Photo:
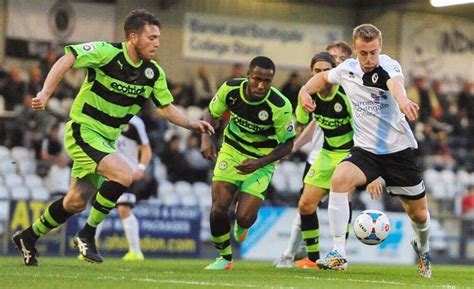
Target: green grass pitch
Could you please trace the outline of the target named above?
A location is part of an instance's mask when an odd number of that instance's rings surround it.
[[[346,289],[365,288],[450,288],[474,288],[474,266],[440,265],[433,264],[433,279],[424,279],[417,274],[415,265],[403,266],[369,265],[349,264],[348,270],[344,272],[288,269],[275,269],[270,262],[262,262],[237,260],[232,271],[210,271],[202,269],[213,260],[195,259],[149,259],[142,262],[126,262],[119,259],[107,258],[103,264],[92,264],[73,258],[49,258],[43,257],[39,259],[40,267],[26,267],[22,265],[20,257],[0,257],[0,289],[50,289],[59,288],[63,289],[84,288],[102,289],[100,288],[114,289],[131,288],[135,289],[152,288],[277,288],[285,289],[296,288],[342,288]]]

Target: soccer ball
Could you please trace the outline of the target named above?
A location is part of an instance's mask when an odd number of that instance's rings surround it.
[[[356,237],[363,243],[369,245],[375,245],[379,244],[385,240],[389,233],[390,229],[390,225],[389,220],[385,213],[377,210],[365,210],[359,214],[355,220],[353,228]]]

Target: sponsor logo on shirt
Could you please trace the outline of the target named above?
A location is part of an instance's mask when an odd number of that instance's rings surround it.
[[[242,118],[238,117],[237,116],[234,120],[236,124],[247,129],[251,131],[258,132],[263,131],[264,129],[263,127],[259,126],[259,125]]]
[[[145,91],[145,87],[141,86],[123,85],[119,83],[115,82],[112,82],[111,87],[114,90],[124,93],[135,95],[143,95]]]
[[[339,113],[340,112],[341,112],[343,108],[341,104],[337,102],[336,102],[334,106],[334,110]]]

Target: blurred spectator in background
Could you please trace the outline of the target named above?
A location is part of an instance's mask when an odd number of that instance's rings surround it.
[[[223,82],[231,79],[238,78],[244,78],[246,74],[244,71],[243,66],[241,63],[234,63],[231,68],[231,70],[230,75],[229,75],[223,79]]]
[[[5,110],[10,111],[14,111],[16,106],[21,106],[23,102],[23,99],[26,93],[26,89],[27,87],[25,81],[22,80],[21,69],[14,67],[10,69],[8,78],[6,80],[0,93],[4,98]]]
[[[214,77],[210,74],[207,65],[201,65],[198,69],[197,75],[194,80],[193,84],[194,94],[194,105],[203,108],[207,106],[212,98],[217,92],[216,81]]]
[[[433,80],[432,85],[432,93],[434,93],[434,98],[435,96],[438,103],[438,104],[443,110],[446,114],[449,112],[450,105],[449,102],[449,97],[447,93],[446,92],[444,85],[442,81],[435,79],[437,80]]]
[[[465,81],[463,84],[461,92],[457,95],[457,101],[458,109],[466,112],[470,120],[474,120],[474,84],[473,82]]]
[[[414,78],[414,86],[407,89],[407,95],[410,99],[419,104],[420,109],[419,112],[419,120],[424,123],[431,115],[433,107],[429,92],[429,83],[426,78],[419,76]]]
[[[300,89],[302,85],[302,80],[298,72],[292,72],[289,76],[285,83],[283,85],[281,89],[281,92],[289,99],[293,109],[293,114],[295,111],[296,107],[298,103],[298,94]]]
[[[54,64],[59,58],[59,57],[55,49],[53,48],[49,48],[51,49],[47,52],[46,57],[41,58],[40,61],[40,66],[41,74],[44,80],[52,67]]]
[[[37,66],[35,66],[30,69],[29,74],[29,80],[27,86],[27,94],[33,97],[35,97],[37,93],[41,90],[43,82],[43,77],[42,77],[40,68]]]
[[[184,85],[183,84],[174,82],[167,79],[167,85],[170,91],[174,97],[175,101],[174,103],[183,107],[187,107],[193,104],[193,96],[190,89]]]
[[[474,185],[470,185],[465,195],[463,196],[462,201],[462,211],[463,215],[467,216],[474,217]]]
[[[39,159],[40,155],[41,143],[47,130],[47,127],[51,117],[46,111],[38,112],[34,112],[31,106],[32,96],[30,95],[26,95],[23,100],[23,105],[17,108],[15,112],[15,126],[11,140],[11,146],[22,146],[30,149],[34,149],[36,158]]]
[[[42,140],[41,149],[41,160],[49,162],[51,164],[56,163],[56,159],[60,157],[63,151],[63,142],[59,132],[60,128],[60,123],[54,120],[49,126],[46,133],[46,137]]]
[[[182,140],[179,135],[172,135],[170,139],[167,143],[163,151],[159,156],[162,162],[166,166],[167,170],[168,180],[174,183],[175,182],[181,180],[185,180],[187,175],[189,171],[184,154],[181,150],[181,144]]]
[[[188,177],[188,181],[193,183],[198,181],[203,182],[208,182],[208,174],[211,167],[210,162],[203,157],[200,151],[200,136],[195,134],[190,134],[187,140],[187,146],[184,152],[186,162],[188,166],[189,172]]]

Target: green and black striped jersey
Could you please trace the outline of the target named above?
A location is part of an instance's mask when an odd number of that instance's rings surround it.
[[[76,59],[72,68],[87,68],[87,76],[75,99],[70,112],[70,117],[74,122],[98,132],[104,137],[111,140],[115,140],[119,137],[122,130],[128,123],[131,118],[139,112],[147,99],[151,98],[158,107],[169,104],[173,101],[173,97],[167,87],[165,72],[155,61],[145,61],[135,64],[129,59],[125,43],[92,42],[81,44],[65,46],[65,53],[73,53]]]
[[[347,96],[341,86],[337,85],[337,86],[332,95],[324,98],[318,93],[311,95],[313,100],[316,104],[316,108],[313,112],[314,118],[323,131],[324,137],[323,148],[332,151],[348,150],[354,145],[353,140],[352,113],[350,104]],[[299,102],[296,111],[296,118],[299,123],[307,124],[310,120],[309,113],[304,110]]]
[[[229,123],[224,132],[224,142],[232,146],[243,154],[257,158],[268,154],[279,144],[284,143],[295,137],[295,132],[292,114],[292,107],[288,99],[275,88],[272,86],[268,93],[262,100],[254,101],[250,101],[243,96],[248,83],[248,79],[233,79],[226,82],[221,86],[209,105],[210,114],[215,118],[219,118],[225,111],[230,111],[231,115]]]

